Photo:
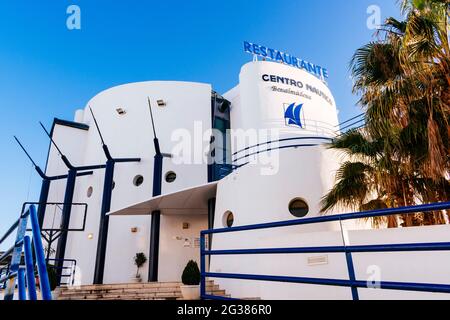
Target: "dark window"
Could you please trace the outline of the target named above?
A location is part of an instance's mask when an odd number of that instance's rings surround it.
[[[308,214],[309,210],[308,204],[302,199],[298,198],[296,198],[289,203],[289,210],[290,212],[293,216],[301,218],[306,216]]]
[[[210,141],[210,156],[208,168],[208,181],[211,182],[220,180],[232,172],[231,167],[231,141],[230,130],[231,126],[230,121],[230,113],[231,103],[215,92],[212,92],[212,128],[215,129],[214,134]]]
[[[138,186],[142,185],[142,184],[144,180],[143,176],[142,175],[138,175],[136,176],[135,176],[133,180],[133,184],[138,187]]]
[[[87,190],[87,197],[90,198],[92,196],[93,192],[93,188],[91,185]]]
[[[234,222],[234,216],[232,212],[231,211],[227,211],[224,216],[224,225],[227,227],[231,228],[233,226]]]
[[[171,183],[175,181],[177,176],[176,177],[176,173],[172,171],[171,171],[167,173],[166,172],[165,178],[166,182]]]

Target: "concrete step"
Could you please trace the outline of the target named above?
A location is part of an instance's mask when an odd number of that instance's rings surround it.
[[[88,293],[80,292],[82,293],[75,292],[68,294],[60,294],[59,297],[78,297],[94,295],[101,296],[131,296],[150,295],[154,295],[158,294],[161,295],[181,295],[181,290],[174,290],[154,291],[150,292],[141,290],[135,290],[137,291],[119,292],[96,292]],[[218,288],[211,290],[207,290],[207,293],[220,294],[224,292]]]
[[[99,294],[77,295],[63,296],[59,296],[58,300],[102,300],[106,299],[111,300],[135,300],[162,299],[178,299],[182,297],[181,292],[157,292],[153,293],[144,293],[112,294]],[[226,296],[225,290],[214,290],[216,291],[208,292],[208,294],[212,294],[218,296]]]
[[[164,283],[146,283],[95,285],[88,285],[73,287],[63,287],[59,288],[59,293],[58,300],[169,300],[181,299],[182,297],[180,286],[181,282],[168,282]],[[227,296],[225,290],[221,290],[212,280],[207,281],[206,289],[208,294],[219,296]]]
[[[178,286],[178,288],[156,288],[134,289],[119,289],[97,290],[89,290],[77,291],[73,290],[61,291],[60,296],[67,296],[97,294],[126,294],[141,293],[139,294],[148,293],[163,293],[167,292],[168,293],[173,292],[181,294],[181,290]],[[220,290],[217,284],[216,286],[212,286],[207,288],[207,292]]]
[[[182,282],[159,282],[153,283],[128,283],[122,284],[90,285],[85,285],[73,287],[61,287],[61,290],[69,290],[74,288],[80,290],[91,290],[106,289],[129,288],[134,288],[139,289],[143,288],[166,287],[180,286]],[[213,281],[210,280],[206,282],[207,286],[213,284]]]

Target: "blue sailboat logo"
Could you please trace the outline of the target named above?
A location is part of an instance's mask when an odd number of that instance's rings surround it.
[[[293,104],[289,105],[285,111],[285,115],[284,116],[287,121],[286,125],[294,125],[303,128],[303,126],[301,120],[301,113],[303,105],[304,104],[300,104],[296,106],[294,102]]]

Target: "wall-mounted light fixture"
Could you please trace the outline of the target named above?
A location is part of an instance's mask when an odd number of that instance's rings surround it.
[[[189,223],[185,222],[183,222],[182,227],[182,229],[187,230],[185,229],[189,229],[190,225]]]
[[[89,240],[92,240],[94,236],[93,237],[93,233],[89,233],[87,237],[88,237]]]
[[[165,101],[161,99],[156,101],[158,102],[157,103],[158,107],[165,107],[167,105]]]
[[[137,233],[138,232],[138,228],[136,227],[132,227],[131,230],[132,233]]]

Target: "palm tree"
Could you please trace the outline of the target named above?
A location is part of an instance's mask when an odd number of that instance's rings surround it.
[[[354,93],[361,95],[359,102],[366,114],[366,128],[362,131],[352,131],[337,138],[330,147],[344,151],[350,160],[344,163],[338,172],[336,185],[323,199],[323,213],[339,205],[354,207],[360,210],[414,204],[418,202],[430,202],[447,200],[449,193],[449,159],[450,67],[450,54],[448,38],[448,22],[450,9],[448,0],[402,0],[401,9],[407,18],[404,22],[391,18],[387,19],[385,25],[378,33],[379,39],[364,46],[357,50],[351,62],[351,70],[354,81]],[[404,225],[432,224],[444,222],[442,214],[438,212],[432,215],[403,216]],[[389,226],[395,226],[395,221],[388,221]]]
[[[392,149],[388,147],[392,142],[384,138],[372,139],[365,130],[355,129],[348,132],[335,139],[328,147],[342,152],[346,159],[339,169],[336,174],[336,184],[323,198],[321,204],[323,214],[337,207],[344,207],[349,209],[363,211],[412,205],[419,201],[423,203],[430,202],[445,201],[450,193],[450,184],[448,180],[442,179],[437,183],[430,179],[424,179],[418,175],[409,176],[409,170],[405,164],[396,160],[397,156],[388,152]],[[401,215],[402,225],[406,227],[410,226],[436,224],[444,224],[445,220],[441,212],[430,214]],[[394,217],[381,218],[375,218],[371,220],[374,228],[386,224],[389,228],[398,227],[398,219]]]
[[[329,144],[329,148],[340,150],[344,153],[347,159],[341,166],[336,175],[336,183],[332,190],[322,199],[322,212],[327,212],[339,205],[340,206],[361,211],[380,209],[396,206],[398,203],[404,201],[400,197],[397,191],[399,182],[403,178],[402,175],[395,171],[396,167],[389,165],[384,149],[385,142],[381,139],[372,140],[364,131],[358,130],[351,130]],[[397,219],[393,217],[371,219],[373,224],[376,228],[385,223],[390,227],[397,227]]]

